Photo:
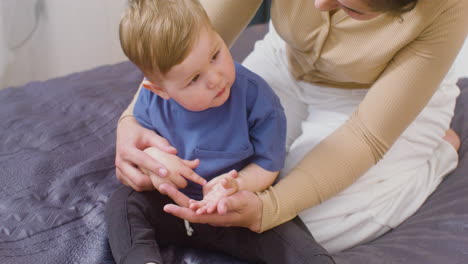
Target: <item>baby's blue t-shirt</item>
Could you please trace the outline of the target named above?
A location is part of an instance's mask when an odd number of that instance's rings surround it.
[[[283,109],[278,98],[269,85],[262,78],[239,64],[235,64],[236,78],[227,101],[221,106],[197,112],[187,110],[172,99],[166,100],[146,89],[142,88],[134,108],[134,117],[145,127],[153,130],[166,139],[177,149],[179,157],[187,160],[200,159],[200,165],[194,170],[208,181],[215,177],[234,169],[240,170],[250,163],[254,163],[269,171],[279,171],[284,166],[285,152],[286,120]],[[191,198],[199,200],[203,198],[201,186],[189,181],[189,185],[181,191]]]

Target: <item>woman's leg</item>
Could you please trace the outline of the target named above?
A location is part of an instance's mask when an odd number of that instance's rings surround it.
[[[427,105],[412,124],[408,127],[385,155],[383,159],[370,169],[352,185],[332,198],[319,205],[304,211],[300,215],[319,243],[333,253],[371,240],[397,226],[416,211],[436,188],[445,176],[457,166],[458,158],[455,147],[443,139],[448,129],[453,113],[456,98],[459,92],[454,82],[444,82]],[[287,162],[291,168],[299,157],[294,157],[297,149],[303,155],[328,134],[342,124],[353,111],[357,103],[351,99],[346,115],[346,99],[341,102],[331,101],[331,106],[318,105],[309,105],[309,117],[303,124],[303,133],[292,145]],[[449,133],[449,139],[454,136]],[[350,93],[343,90],[343,94]],[[329,120],[333,118],[335,122]]]

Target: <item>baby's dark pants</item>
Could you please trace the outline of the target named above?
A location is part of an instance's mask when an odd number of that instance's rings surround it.
[[[126,186],[122,186],[113,193],[106,206],[106,220],[108,227],[108,235],[111,248],[115,261],[119,264],[143,264],[147,262],[164,263],[159,251],[159,247],[171,245],[220,251],[252,263],[267,263],[290,264],[312,263],[321,264],[334,263],[325,249],[318,244],[298,217],[277,227],[259,234],[245,228],[231,227],[215,227],[205,224],[189,224],[193,230],[193,234],[189,237],[184,221],[163,211],[164,204],[174,203],[168,196],[162,195],[157,191],[143,192],[137,192]]]

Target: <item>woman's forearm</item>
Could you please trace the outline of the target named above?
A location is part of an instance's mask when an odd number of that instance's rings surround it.
[[[349,186],[366,171],[371,166],[376,163],[376,159],[366,143],[360,140],[353,131],[349,124],[346,124],[330,135],[305,156],[303,160],[283,179],[274,186],[269,188],[265,191],[258,194],[263,202],[263,207],[261,231],[262,232],[294,218],[299,212],[323,202]]]
[[[125,110],[124,110],[119,119],[119,121],[123,118],[127,116],[129,116],[133,115],[133,113],[134,107],[140,92],[142,88],[141,84],[134,96],[131,102]]]

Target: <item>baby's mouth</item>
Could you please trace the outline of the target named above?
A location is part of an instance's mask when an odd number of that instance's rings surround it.
[[[225,92],[226,88],[224,88],[218,92],[215,97],[219,97]]]

